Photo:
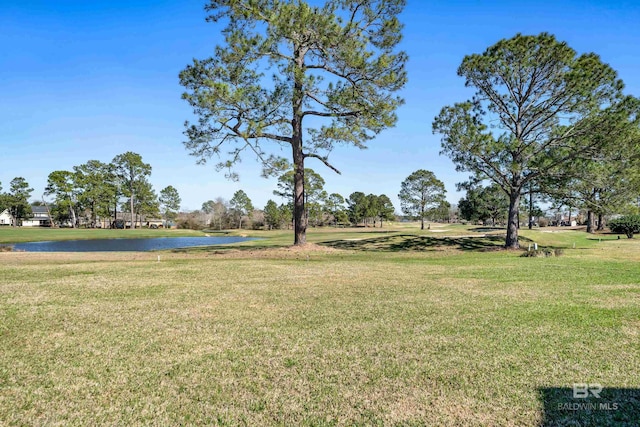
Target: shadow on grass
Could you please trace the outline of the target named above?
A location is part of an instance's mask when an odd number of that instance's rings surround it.
[[[413,251],[440,250],[444,248],[448,248],[469,251],[479,251],[496,250],[502,248],[504,244],[504,237],[498,235],[494,236],[462,237],[443,237],[421,236],[406,234],[354,240],[342,240],[326,241],[319,244],[331,247],[341,249],[369,251]],[[520,237],[520,241],[528,241],[529,239]]]
[[[598,388],[591,384],[590,388],[578,388],[576,396],[586,396],[584,397],[574,397],[574,389],[557,387],[543,388],[538,389],[544,412],[541,427],[562,426],[637,426],[640,419],[640,389],[634,388],[603,388],[598,394]]]

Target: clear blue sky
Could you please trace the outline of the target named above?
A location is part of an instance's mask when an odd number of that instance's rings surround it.
[[[229,199],[238,188],[246,191],[257,207],[263,207],[275,188],[275,180],[259,178],[259,165],[248,155],[239,168],[240,182],[229,182],[211,166],[198,166],[182,145],[184,120],[192,118],[189,106],[182,100],[178,74],[192,59],[209,57],[219,39],[220,26],[204,22],[203,0],[94,0],[4,0],[0,14],[0,181],[6,192],[12,178],[22,176],[34,187],[33,199],[41,197],[49,173],[54,170],[68,170],[91,159],[109,162],[115,155],[128,151],[138,152],[153,168],[151,181],[157,191],[170,184],[178,188],[185,209],[198,209],[204,201],[220,196]],[[344,173],[338,176],[311,158],[307,163],[326,178],[325,190],[346,196],[355,191],[389,195],[399,211],[397,196],[401,181],[416,169],[431,169],[446,185],[449,201],[456,203],[462,195],[455,192],[455,183],[465,179],[446,157],[439,156],[440,140],[431,130],[431,122],[443,106],[467,99],[472,94],[455,72],[465,54],[480,53],[497,41],[521,33],[551,32],[579,52],[595,52],[620,73],[629,94],[640,95],[640,2],[632,1],[488,1],[410,1],[402,17],[405,26],[403,48],[409,54],[408,83],[403,93],[407,103],[398,111],[399,119],[396,128],[385,131],[364,150],[340,146],[332,153],[331,162]]]

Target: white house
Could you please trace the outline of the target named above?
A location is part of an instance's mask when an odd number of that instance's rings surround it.
[[[0,226],[7,225],[12,225],[12,219],[9,213],[8,209],[6,209],[0,213]]]
[[[50,227],[51,223],[47,209],[43,206],[39,206],[31,205],[32,213],[32,217],[28,219],[22,220],[22,227]]]

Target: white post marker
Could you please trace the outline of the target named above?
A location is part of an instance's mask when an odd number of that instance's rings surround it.
[[[159,264],[160,260],[160,255],[158,255],[157,257],[157,261]]]
[[[534,250],[537,251],[538,250],[538,246],[537,243],[534,243]]]

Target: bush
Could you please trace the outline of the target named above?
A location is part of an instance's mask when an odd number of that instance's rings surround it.
[[[200,223],[195,218],[191,217],[187,217],[182,219],[177,222],[177,228],[180,229],[185,229],[200,230],[202,227]]]
[[[546,218],[539,218],[538,223],[540,227],[547,227],[549,224],[549,220]]]
[[[609,221],[609,227],[612,232],[618,234],[625,234],[629,238],[633,238],[634,234],[640,233],[640,215],[627,215]]]

